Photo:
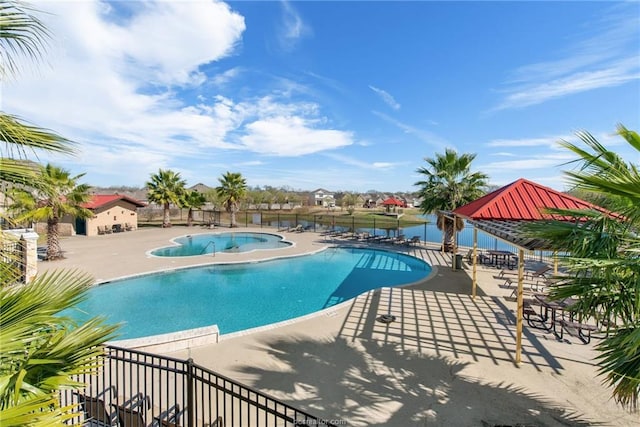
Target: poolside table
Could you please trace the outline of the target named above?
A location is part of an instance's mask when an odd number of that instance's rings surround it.
[[[488,250],[487,253],[491,260],[491,264],[499,268],[506,266],[510,269],[514,269],[517,263],[517,258],[515,254],[511,251],[499,250]]]

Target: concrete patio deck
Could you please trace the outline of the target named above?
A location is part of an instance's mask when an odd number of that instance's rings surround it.
[[[392,249],[409,253],[430,262],[435,272],[429,280],[415,285],[392,289],[387,288],[371,291],[318,315],[278,327],[223,338],[220,343],[172,353],[174,357],[193,358],[195,362],[341,425],[360,426],[395,426],[590,425],[637,426],[640,415],[627,412],[610,400],[610,390],[602,386],[593,361],[597,339],[587,346],[570,335],[561,343],[551,333],[524,327],[522,363],[515,365],[515,303],[504,298],[511,291],[501,288],[493,277],[497,270],[481,267],[478,272],[479,287],[476,299],[470,297],[471,282],[469,268],[453,272],[450,266],[450,254],[444,255],[433,246],[396,246]],[[103,236],[66,238],[61,242],[67,258],[60,261],[39,263],[40,271],[61,268],[75,268],[89,273],[100,281],[152,271],[216,262],[242,262],[275,256],[271,251],[171,259],[148,257],[147,251],[167,244],[171,237],[212,231],[198,228],[175,227],[168,229],[145,229]],[[240,228],[235,230],[278,233],[295,242],[295,246],[277,251],[279,255],[289,256],[320,250],[332,242],[313,232],[294,233]],[[397,319],[389,324],[377,322],[375,318],[390,311]]]

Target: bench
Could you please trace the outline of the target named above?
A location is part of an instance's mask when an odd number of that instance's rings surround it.
[[[564,338],[563,337],[563,331],[565,328],[570,329],[577,330],[579,338],[586,344],[590,343],[591,337],[591,332],[598,330],[595,325],[587,324],[571,320],[564,319],[560,319],[556,322],[561,326],[560,333],[560,339]]]

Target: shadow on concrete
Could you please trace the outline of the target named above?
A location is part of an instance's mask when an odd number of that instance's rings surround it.
[[[289,366],[287,370],[273,370],[252,366],[240,365],[234,369],[256,378],[254,386],[274,396],[341,425],[360,426],[518,426],[594,425],[598,423],[583,418],[580,414],[567,412],[554,403],[509,384],[480,382],[465,376],[462,372],[468,363],[442,356],[430,356],[402,348],[402,344],[373,341],[350,342],[339,336],[335,341],[321,342],[309,339],[288,338],[262,342],[258,348]]]

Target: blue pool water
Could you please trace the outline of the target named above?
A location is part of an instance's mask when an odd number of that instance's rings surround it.
[[[173,240],[177,245],[156,249],[151,252],[151,255],[169,257],[192,256],[207,254],[211,254],[214,252],[246,252],[261,249],[274,249],[286,247],[292,244],[284,241],[281,236],[265,233],[239,232],[226,232],[224,233],[213,233],[184,236]]]
[[[97,315],[105,316],[108,323],[123,323],[119,339],[148,336],[217,324],[221,333],[230,333],[294,318],[332,306],[375,288],[406,284],[420,280],[430,275],[431,267],[423,261],[407,255],[388,251],[357,248],[331,248],[316,254],[256,263],[219,265],[193,268],[115,281],[91,289],[86,300],[71,315],[81,321]]]

